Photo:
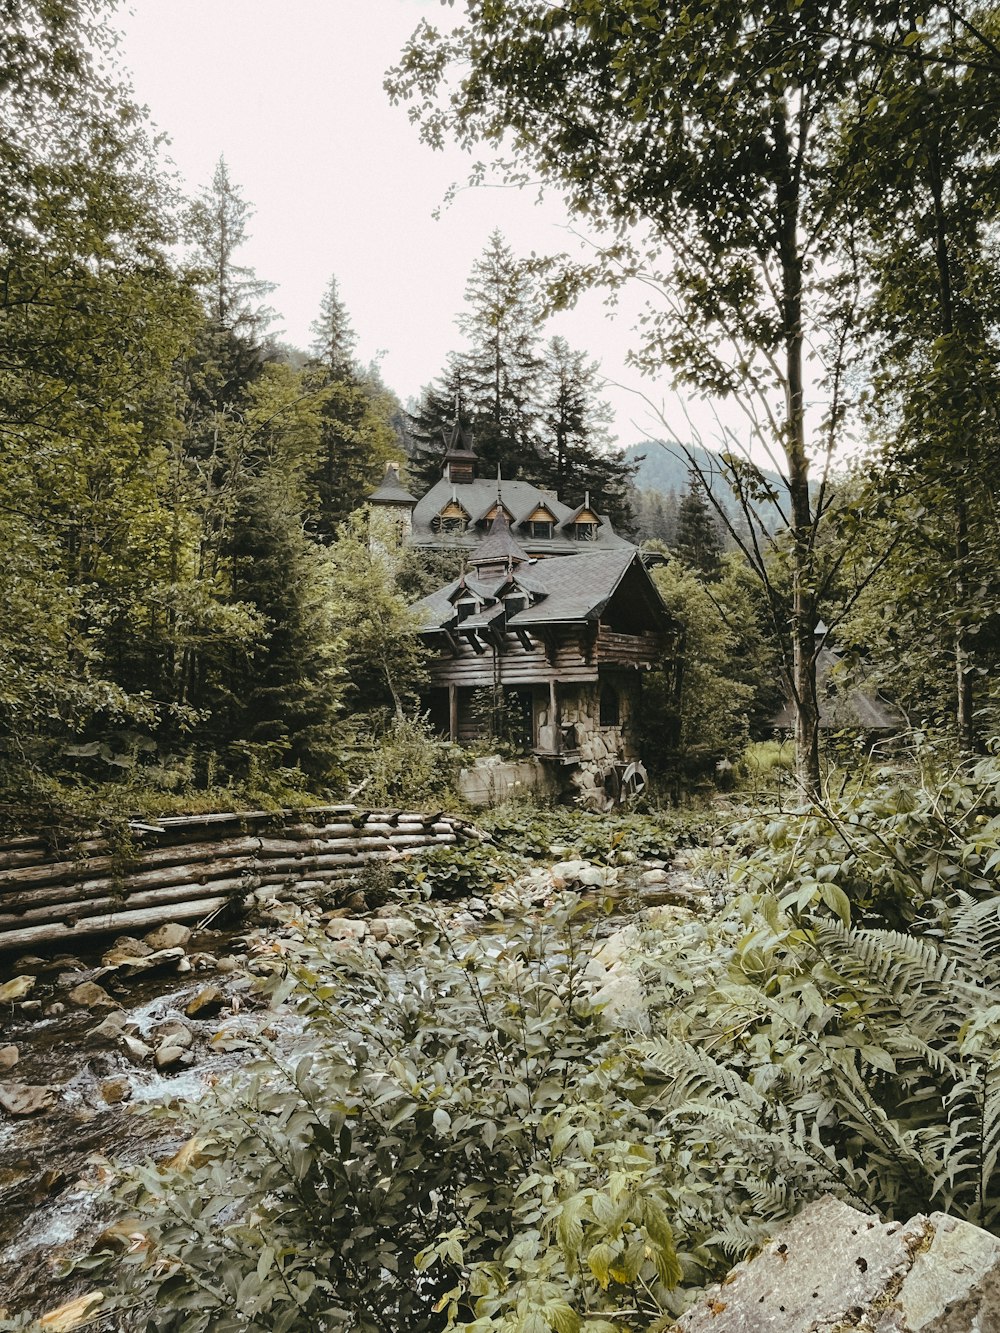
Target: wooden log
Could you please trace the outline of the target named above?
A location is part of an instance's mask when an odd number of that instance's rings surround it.
[[[6,913],[0,914],[0,933],[45,921],[80,921],[91,916],[106,914],[123,910],[137,910],[163,903],[183,902],[204,897],[206,886],[188,883],[184,884],[163,886],[145,893],[139,893],[124,899],[112,895],[82,899],[73,903],[51,904],[33,907],[19,914]],[[222,895],[227,898],[235,895],[244,896],[253,890],[243,879],[213,880],[206,888],[214,895]]]
[[[101,878],[41,887],[0,895],[0,912],[17,915],[30,908],[43,905],[79,901],[104,895],[118,898],[131,897],[135,892],[186,883],[205,884],[217,879],[254,873],[257,863],[247,858],[227,858],[212,862],[198,863],[190,867],[179,866],[161,867],[149,872],[129,876],[124,882],[111,878]]]
[[[74,927],[60,922],[32,926],[0,934],[0,951],[8,952],[45,944],[70,943],[95,936],[146,931],[158,925],[176,921],[200,921],[225,907],[231,900],[226,897],[209,897],[176,904],[168,904],[137,911],[118,911],[78,921]]]

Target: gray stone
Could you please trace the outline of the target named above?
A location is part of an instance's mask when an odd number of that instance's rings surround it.
[[[886,1224],[828,1196],[804,1208],[755,1258],[737,1266],[722,1283],[708,1289],[703,1299],[677,1322],[678,1333],[836,1333],[852,1329],[862,1333],[1000,1333],[1000,1240],[972,1225],[939,1213]]]
[[[150,949],[157,951],[186,945],[191,938],[192,930],[188,927],[179,923],[168,923],[156,928],[143,937],[144,942]]]
[[[45,1085],[29,1085],[17,1083],[0,1083],[0,1108],[9,1115],[15,1117],[25,1117],[39,1114],[49,1109],[55,1104],[58,1094],[56,1088]]]
[[[663,884],[668,882],[668,876],[665,870],[657,868],[645,871],[642,875],[642,881],[643,885]]]
[[[94,1009],[106,1008],[111,1010],[120,1008],[117,1002],[99,985],[90,981],[82,983],[69,992],[67,998],[70,1002],[79,1007]]]
[[[166,1045],[177,1046],[187,1050],[194,1042],[194,1035],[186,1025],[176,1020],[171,1020],[156,1027],[153,1032],[153,1037],[158,1045]]]
[[[0,1046],[0,1072],[5,1072],[10,1069],[18,1062],[19,1056],[19,1048],[15,1045]]]
[[[363,920],[348,918],[342,918],[329,921],[325,929],[326,936],[335,940],[359,940],[363,939],[368,929],[367,923]]]
[[[103,1082],[100,1089],[102,1100],[109,1105],[118,1104],[130,1098],[132,1094],[131,1086],[126,1078],[115,1078]]]

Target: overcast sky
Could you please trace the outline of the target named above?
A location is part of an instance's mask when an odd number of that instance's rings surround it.
[[[445,21],[456,12],[430,0],[206,0],[136,0],[119,11],[122,61],[157,127],[171,137],[168,153],[191,191],[208,183],[220,153],[256,212],[242,260],[277,287],[269,301],[281,317],[275,326],[289,343],[309,347],[309,329],[330,276],[335,274],[358,336],[358,355],[365,362],[383,350],[383,377],[405,400],[440,373],[448,352],[462,346],[455,324],[469,270],[497,225],[519,256],[578,247],[556,196],[539,206],[533,193],[492,188],[466,190],[435,220],[449,184],[466,176],[470,159],[456,150],[435,153],[422,145],[403,108],[390,106],[381,80],[422,16]],[[549,327],[601,361],[604,375],[660,400],[664,391],[623,366],[633,314],[611,320],[596,293],[576,311],[562,316]],[[622,445],[661,432],[636,394],[609,384],[605,393],[615,412],[615,429]]]

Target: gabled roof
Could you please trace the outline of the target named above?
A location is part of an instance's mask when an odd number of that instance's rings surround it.
[[[586,623],[598,620],[633,566],[648,588],[660,625],[650,624],[649,629],[666,628],[669,615],[647,573],[636,548],[627,547],[603,553],[592,548],[575,559],[554,557],[536,560],[530,567],[530,575],[518,568],[513,579],[537,599],[506,620],[512,629],[550,624]],[[418,601],[414,609],[422,613],[424,633],[451,627],[455,623],[454,592],[464,584],[461,578]],[[503,610],[503,604],[495,599],[508,580],[505,576],[491,586],[490,603],[479,615],[461,622],[461,628],[472,628],[493,618]]]
[[[367,497],[368,504],[406,504],[415,506],[418,502],[416,498],[405,489],[401,482],[397,466],[391,463],[387,465],[385,475],[380,486]]]

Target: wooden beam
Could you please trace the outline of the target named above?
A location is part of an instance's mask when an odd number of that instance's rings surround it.
[[[449,683],[448,687],[449,707],[449,738],[452,742],[456,742],[458,738],[458,689],[457,685],[453,683]]]
[[[525,652],[533,652],[535,646],[529,634],[522,628],[517,627],[515,630],[516,635],[521,645]]]
[[[486,651],[486,646],[478,639],[476,630],[472,629],[465,629],[461,631],[477,655],[483,655]]]

